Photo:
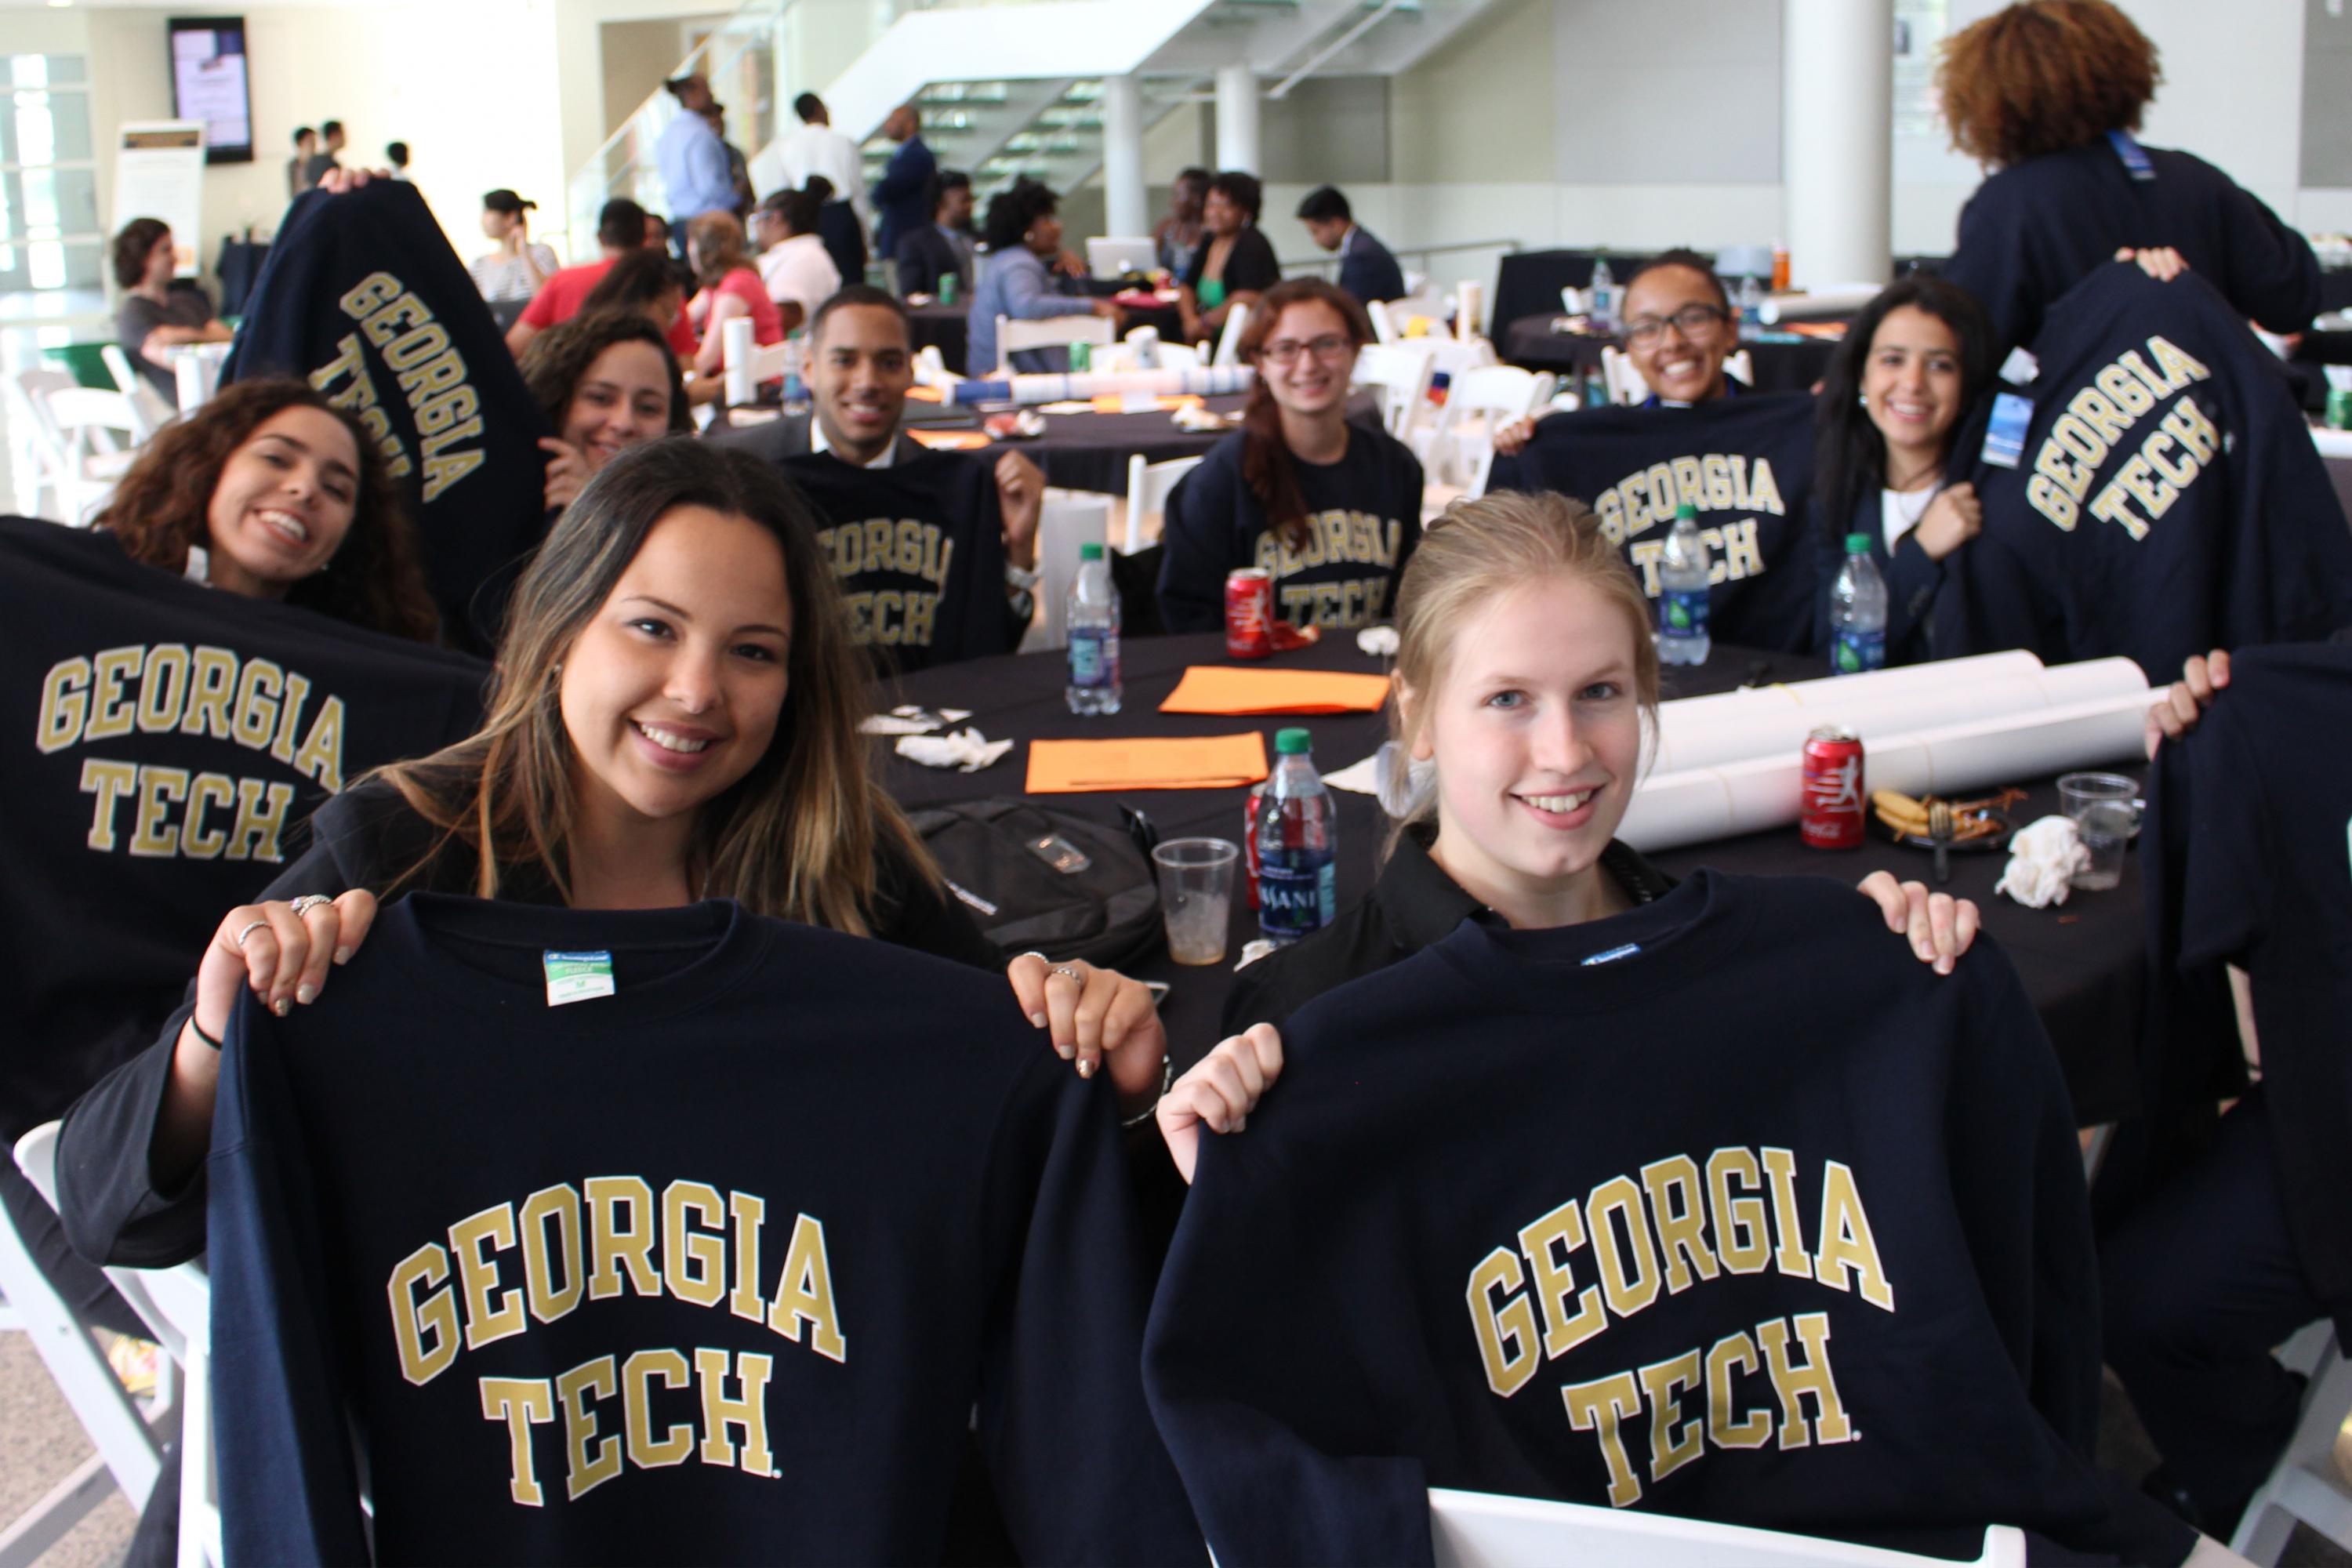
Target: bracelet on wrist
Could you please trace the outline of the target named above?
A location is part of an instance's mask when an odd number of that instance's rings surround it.
[[[1154,1117],[1159,1103],[1165,1098],[1172,1086],[1173,1075],[1172,1055],[1163,1057],[1163,1077],[1159,1090],[1150,1104],[1132,1116],[1123,1119],[1121,1127],[1131,1130]]]
[[[187,1020],[187,1026],[199,1040],[217,1053],[224,1049],[224,1041],[205,1031],[192,1010]]]

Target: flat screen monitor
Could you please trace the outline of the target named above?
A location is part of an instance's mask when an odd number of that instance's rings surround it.
[[[189,18],[168,19],[175,117],[205,123],[207,163],[251,162],[254,153],[245,21],[242,17]]]

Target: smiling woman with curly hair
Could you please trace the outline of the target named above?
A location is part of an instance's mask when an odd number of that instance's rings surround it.
[[[377,447],[353,416],[300,381],[264,379],[226,385],[197,411],[157,432],[125,475],[93,525],[113,535],[134,559],[248,597],[278,599],[376,632],[430,641],[438,628],[407,518]]]
[[[2122,249],[2152,253],[2142,264],[2168,277],[2183,264],[2202,273],[2242,312],[2275,333],[2304,331],[2318,309],[2318,268],[2306,241],[2221,170],[2186,153],[2142,147],[2131,137],[2162,79],[2156,46],[2109,0],[2021,0],[1961,30],[1946,43],[1935,79],[1955,147],[1994,170],[1960,215],[1957,251],[1942,275],[1974,293],[1991,317],[2000,348],[2032,342],[2048,305]]]

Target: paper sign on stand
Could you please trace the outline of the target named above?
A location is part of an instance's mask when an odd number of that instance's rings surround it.
[[[175,244],[175,277],[194,277],[199,269],[199,248],[202,239],[202,186],[205,152],[204,123],[194,121],[147,121],[124,122],[120,128],[114,178],[114,229],[118,232],[135,217],[155,218],[170,226]]]

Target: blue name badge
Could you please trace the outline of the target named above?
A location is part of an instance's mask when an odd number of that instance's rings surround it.
[[[1979,458],[1985,464],[2015,469],[2021,458],[2032,414],[2032,401],[2014,393],[2000,392],[1995,397]]]
[[[2138,182],[2153,182],[2158,178],[2153,165],[2145,150],[2128,132],[2118,129],[2106,132],[2107,138],[2132,179]]]

